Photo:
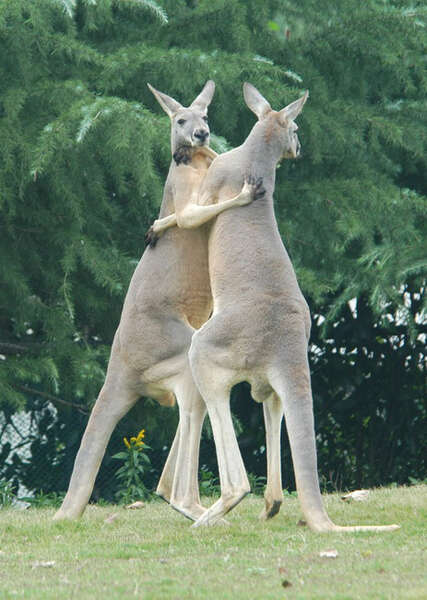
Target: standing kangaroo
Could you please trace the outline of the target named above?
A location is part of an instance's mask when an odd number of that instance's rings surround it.
[[[209,268],[213,299],[212,317],[193,336],[189,356],[193,376],[207,406],[215,440],[221,485],[221,497],[196,522],[194,526],[213,524],[242,500],[250,488],[233,427],[230,410],[230,391],[233,386],[242,381],[249,381],[253,398],[263,404],[267,441],[267,483],[263,516],[268,517],[277,513],[283,500],[281,479],[280,431],[284,411],[292,455],[299,500],[308,525],[315,531],[336,531],[395,530],[397,525],[340,527],[330,520],[323,506],[318,480],[312,400],[307,350],[310,328],[310,313],[278,231],[273,205],[276,165],[283,158],[295,158],[301,153],[295,121],[302,109],[309,93],[280,111],[274,111],[264,97],[251,84],[245,83],[243,95],[248,106],[259,118],[243,145],[216,158],[202,184],[199,203],[220,202],[236,193],[248,177],[262,178],[266,199],[251,204],[238,214],[232,210],[219,215],[210,228],[209,243]]]
[[[147,248],[133,275],[125,300],[119,326],[115,334],[105,382],[93,409],[77,455],[68,491],[55,519],[80,517],[89,500],[105,449],[115,425],[130,409],[140,396],[150,396],[165,405],[173,405],[176,397],[179,408],[179,426],[156,492],[187,517],[196,520],[205,510],[200,504],[198,485],[198,460],[201,429],[206,409],[192,377],[188,361],[188,352],[194,331],[208,319],[213,306],[208,272],[207,233],[205,229],[181,230],[175,228],[168,231],[156,251]],[[237,198],[216,206],[194,206],[201,183],[216,153],[208,148],[210,131],[207,122],[207,110],[216,86],[210,80],[188,109],[178,102],[148,85],[156,98],[171,120],[171,143],[173,158],[166,181],[160,215],[167,220],[175,210],[181,215],[180,226],[191,227],[194,218],[203,223],[230,207],[244,205],[252,200],[251,189],[247,188]]]

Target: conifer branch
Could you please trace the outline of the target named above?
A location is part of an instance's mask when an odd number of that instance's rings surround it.
[[[40,348],[40,344],[34,343],[35,344],[26,345],[13,343],[5,342],[0,341],[0,349],[4,350],[5,351],[28,352],[32,352],[37,350]]]
[[[84,414],[89,414],[90,411],[83,405],[70,402],[57,397],[45,392],[26,386],[14,384],[13,387],[18,390],[26,393],[31,394],[37,395],[53,403],[57,403],[66,406],[70,407],[75,408]]]

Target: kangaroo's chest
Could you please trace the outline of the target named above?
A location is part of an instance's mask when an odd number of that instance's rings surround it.
[[[196,330],[203,325],[209,317],[212,310],[212,295],[209,274],[207,239],[207,233],[204,227],[195,230],[178,230],[173,232],[179,239],[178,243],[181,256],[181,261],[174,274],[174,291],[172,295],[176,308]]]

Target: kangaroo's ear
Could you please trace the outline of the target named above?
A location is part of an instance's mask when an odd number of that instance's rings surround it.
[[[190,108],[198,107],[202,110],[206,110],[211,102],[215,89],[215,84],[212,80],[208,80],[200,94],[195,99],[190,106]]]
[[[271,107],[269,103],[252,84],[245,82],[243,86],[243,93],[245,101],[247,105],[255,114],[259,120],[263,119],[271,109]]]
[[[171,97],[159,91],[154,88],[148,83],[146,84],[155,97],[163,109],[168,115],[171,119],[178,111],[178,110],[182,108],[182,105]]]
[[[309,95],[308,89],[303,96],[297,100],[290,104],[280,111],[281,120],[286,121],[295,120],[302,110],[305,103]]]

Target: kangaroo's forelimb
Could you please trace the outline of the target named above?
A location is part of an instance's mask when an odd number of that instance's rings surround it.
[[[181,212],[172,214],[162,219],[155,220],[153,224],[148,231],[152,231],[154,235],[158,237],[167,229],[171,227],[178,226],[179,228],[190,229],[199,227],[213,219],[226,210],[239,206],[245,206],[254,200],[262,197],[265,192],[262,187],[262,179],[256,181],[250,177],[245,182],[239,194],[231,198],[215,204],[210,204],[215,200],[215,196],[202,197],[203,205],[197,204],[198,199],[198,195],[194,195],[191,202],[186,205]]]

